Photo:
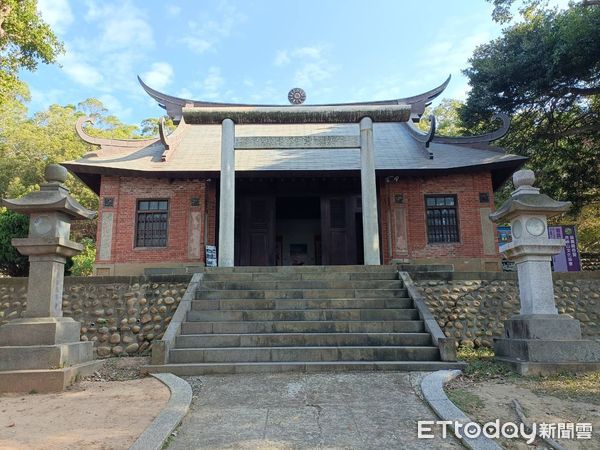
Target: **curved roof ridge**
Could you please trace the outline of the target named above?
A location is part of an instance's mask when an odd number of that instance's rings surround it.
[[[502,124],[499,128],[491,132],[472,136],[447,136],[435,134],[436,130],[435,117],[432,115],[429,116],[431,123],[430,130],[426,133],[422,132],[414,126],[407,123],[406,125],[410,135],[419,142],[425,143],[427,147],[429,143],[433,142],[441,144],[466,145],[475,144],[488,144],[505,136],[508,132],[510,128],[510,117],[503,113],[497,113],[492,116],[492,120],[501,120]]]
[[[175,129],[171,133],[167,133],[164,122],[164,117],[161,117],[159,121],[159,138],[165,149],[161,156],[161,161],[167,161],[171,156],[176,149],[183,136],[183,130],[188,127],[183,117]]]
[[[240,103],[209,102],[207,101],[187,99],[169,95],[156,90],[147,85],[138,74],[137,78],[140,84],[149,96],[156,100],[158,104],[166,110],[168,115],[175,121],[180,121],[182,114],[182,108],[187,106],[192,107],[268,107],[274,106],[279,107],[294,107],[295,105],[246,104]],[[305,105],[319,107],[328,106],[337,107],[335,106],[400,105],[411,105],[412,109],[411,115],[419,117],[423,112],[425,107],[445,90],[451,79],[451,74],[447,79],[440,85],[424,93],[409,97],[388,100],[360,102]]]
[[[78,136],[84,141],[90,144],[100,146],[100,147],[105,146],[120,147],[137,148],[149,144],[157,142],[159,137],[140,139],[126,139],[104,138],[92,136],[86,133],[83,125],[88,122],[93,123],[95,122],[95,118],[88,116],[80,116],[75,123],[75,129]]]
[[[508,132],[510,128],[510,118],[507,114],[501,113],[497,113],[492,116],[492,120],[501,120],[502,122],[501,126],[492,132],[471,136],[451,136],[435,135],[433,141],[437,143],[450,144],[475,144],[484,143],[488,144],[505,136]]]

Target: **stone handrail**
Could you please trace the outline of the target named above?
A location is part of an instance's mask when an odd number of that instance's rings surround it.
[[[432,314],[418,290],[415,286],[408,272],[402,271],[398,271],[399,277],[403,282],[407,290],[410,297],[411,297],[421,319],[423,320],[426,331],[430,333],[434,344],[439,348],[441,361],[457,361],[456,346],[455,339],[447,337],[441,329],[437,321]]]
[[[203,273],[194,273],[192,278],[163,336],[160,340],[154,341],[152,349],[151,363],[155,365],[162,365],[168,363],[169,351],[175,344],[175,340],[181,331],[181,324],[185,321],[188,311],[190,311],[192,305],[192,301],[195,297],[196,291],[201,283],[204,275]]]

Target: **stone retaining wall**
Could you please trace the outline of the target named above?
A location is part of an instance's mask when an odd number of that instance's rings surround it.
[[[153,340],[161,338],[188,285],[191,276],[170,276],[134,277],[65,277],[63,301],[63,314],[81,322],[81,340],[94,342],[98,357],[149,354]],[[1,278],[0,283],[0,325],[12,319],[19,318],[26,305],[27,278]]]
[[[65,277],[63,304],[64,315],[82,322],[82,340],[94,341],[98,357],[149,354],[153,340],[161,338],[188,285],[191,275],[167,275],[144,277]],[[443,272],[431,273],[420,272],[410,274],[446,336],[457,338],[460,345],[475,346],[492,346],[492,337],[501,337],[503,330],[503,321],[519,311],[516,275],[511,273],[486,272],[482,273],[462,272]],[[569,314],[581,321],[584,337],[600,339],[600,271],[574,274],[554,274],[556,299],[559,312]],[[0,278],[0,325],[12,319],[19,318],[26,304],[27,278]]]
[[[491,273],[450,272],[446,273],[411,273],[413,280],[446,336],[456,338],[460,345],[491,347],[494,337],[501,337],[503,330],[503,321],[519,312],[518,290],[516,274],[508,273]],[[555,299],[560,314],[568,314],[581,321],[583,337],[600,340],[600,272],[587,272],[589,273],[554,274]]]

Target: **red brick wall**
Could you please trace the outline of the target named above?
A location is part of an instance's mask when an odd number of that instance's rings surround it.
[[[102,214],[106,211],[114,212],[111,254],[110,260],[96,259],[99,264],[130,263],[204,263],[204,244],[216,245],[217,212],[218,208],[216,191],[218,183],[207,180],[175,180],[133,177],[102,176],[100,196],[100,216],[97,242],[100,249]],[[484,258],[483,243],[480,214],[480,207],[493,207],[493,193],[490,172],[478,172],[424,177],[387,177],[379,179],[381,236],[384,263],[388,263],[393,259],[462,258]],[[166,248],[135,248],[135,219],[137,199],[169,199],[168,244]],[[460,243],[427,244],[425,194],[457,194]],[[399,206],[393,202],[396,194],[403,194],[403,206],[406,210],[406,231],[407,253],[398,253],[394,244],[397,237],[392,215],[393,208]],[[191,209],[197,209],[201,214],[201,255],[199,259],[190,259],[189,254],[189,219]],[[485,204],[479,202],[479,192],[489,192],[490,202]],[[114,206],[110,208],[103,207],[103,197],[114,197]],[[191,207],[191,197],[199,197],[199,206]]]
[[[386,177],[379,180],[380,190],[381,234],[383,257],[386,264],[392,259],[400,259],[445,257],[483,258],[484,254],[480,212],[480,208],[487,207],[493,208],[493,191],[490,172],[478,172],[476,173],[461,173],[438,176],[420,177]],[[428,244],[427,237],[425,199],[425,194],[457,194],[460,243]],[[394,206],[399,207],[395,202],[395,194],[401,194],[403,198],[402,205],[406,208],[407,238],[408,253],[399,254],[394,244],[397,238],[392,213]],[[479,192],[489,193],[490,203],[479,203]]]
[[[103,213],[109,211],[114,212],[111,252],[111,260],[100,260],[98,255],[97,263],[136,263],[159,262],[179,262],[184,263],[204,261],[205,229],[207,216],[209,223],[208,238],[209,244],[214,243],[214,215],[216,211],[214,204],[214,183],[208,183],[204,180],[175,180],[133,177],[102,176],[100,198],[99,227],[97,235],[98,249],[102,245],[101,226]],[[168,242],[166,248],[135,248],[136,202],[142,199],[169,199],[168,228]],[[202,217],[200,234],[201,252],[200,258],[192,259],[189,255],[189,229],[190,213],[193,209],[199,211]],[[114,205],[111,209],[103,206],[105,197],[114,197]],[[199,197],[199,206],[191,207],[191,197]]]

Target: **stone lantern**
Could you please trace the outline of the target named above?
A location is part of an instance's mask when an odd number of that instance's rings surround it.
[[[519,170],[512,176],[516,189],[511,196],[490,218],[494,222],[510,222],[513,240],[499,249],[508,259],[514,261],[517,267],[520,301],[520,314],[505,321],[503,337],[495,340],[494,346],[497,359],[508,363],[521,374],[544,374],[561,371],[597,370],[600,366],[600,342],[581,340],[581,329],[579,321],[567,315],[559,315],[555,304],[551,264],[552,255],[558,254],[564,245],[564,239],[548,239],[547,218],[563,213],[571,207],[571,203],[555,201],[534,187],[535,175],[531,170]]]
[[[12,243],[21,254],[29,256],[30,267],[28,280],[27,305],[22,318],[14,320],[0,327],[0,392],[36,391],[41,392],[62,390],[79,375],[93,372],[98,365],[93,359],[93,342],[80,342],[80,323],[62,315],[63,280],[66,258],[81,253],[83,246],[69,239],[71,220],[92,219],[96,214],[80,205],[70,194],[64,183],[68,171],[62,166],[54,164],[47,166],[45,173],[46,183],[42,184],[39,191],[31,193],[19,199],[4,199],[2,204],[10,210],[30,216],[28,238],[13,239]]]

